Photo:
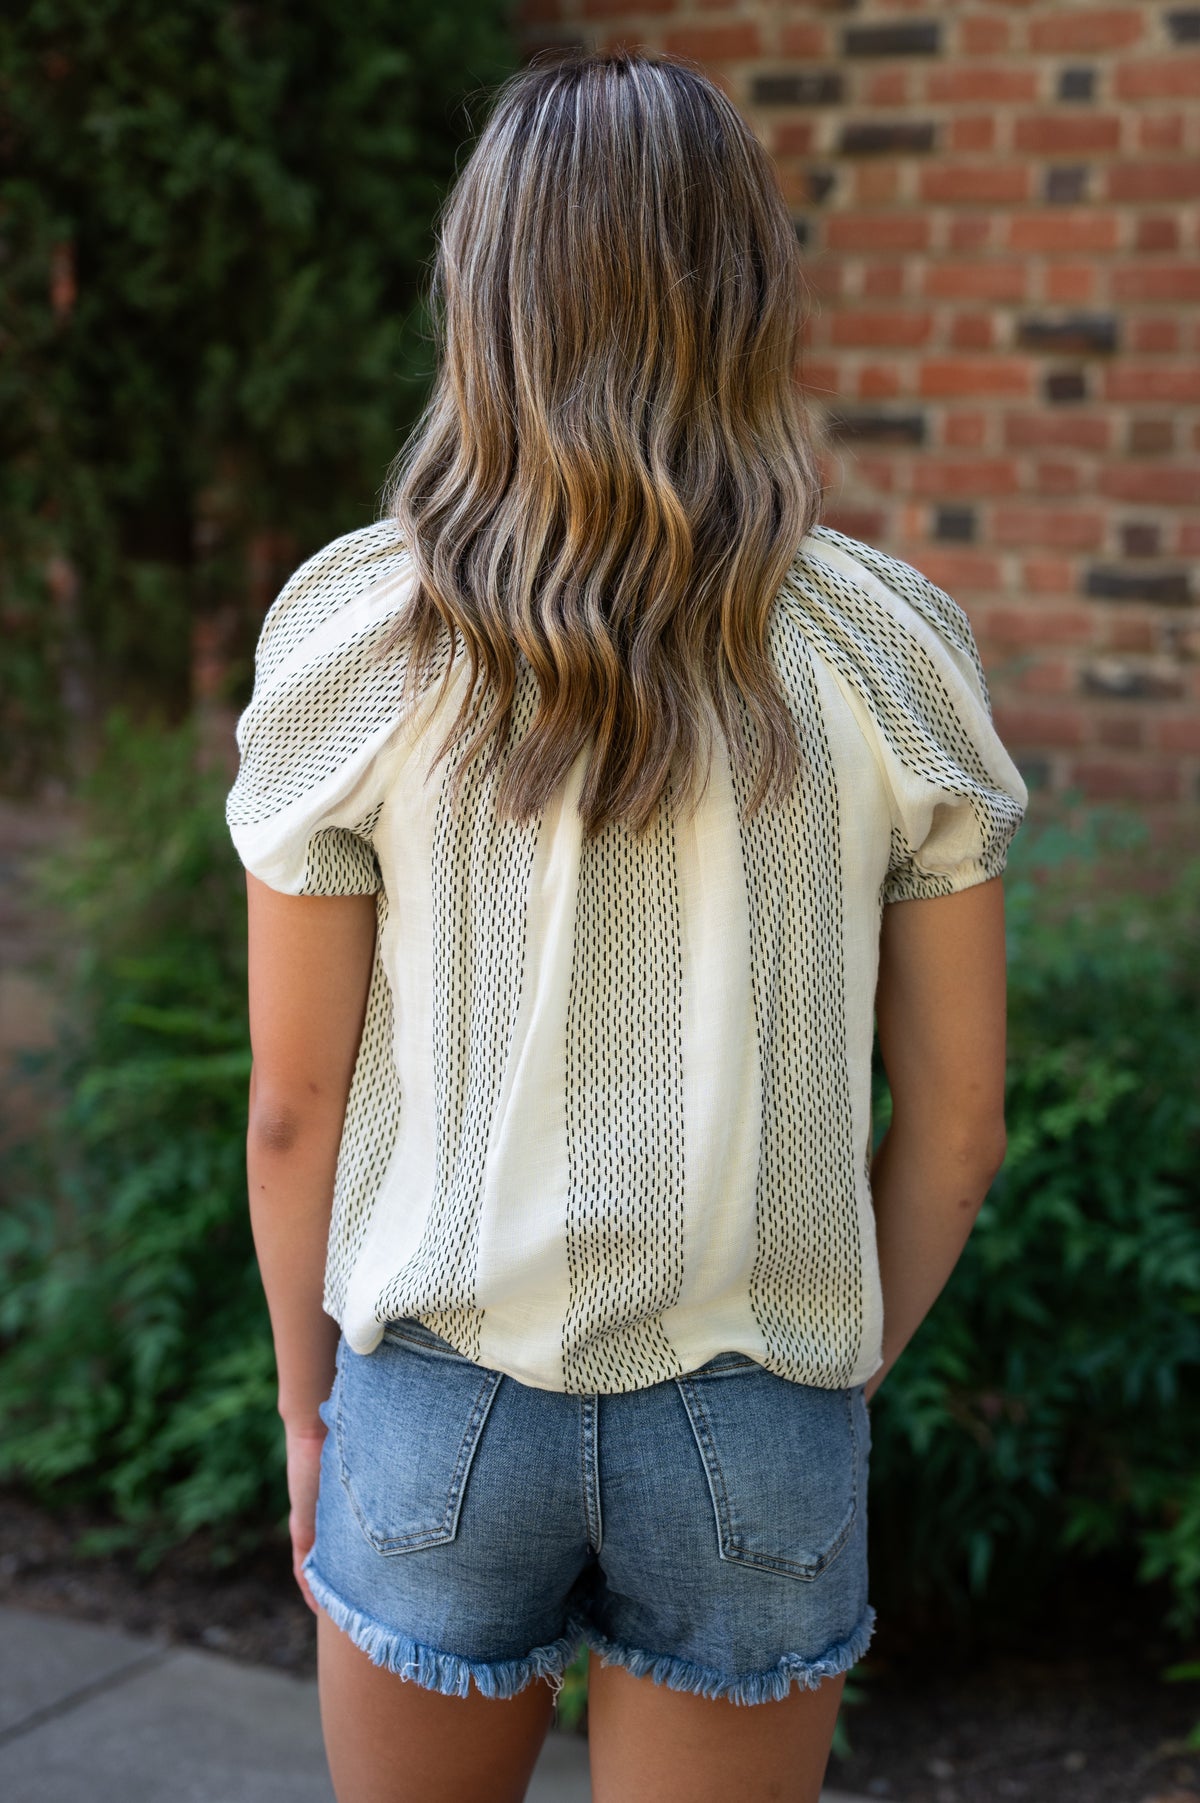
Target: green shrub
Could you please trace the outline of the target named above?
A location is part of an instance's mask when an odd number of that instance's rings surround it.
[[[435,5],[309,0],[299,6],[194,0],[29,0],[0,10],[0,253],[0,456],[7,476],[0,499],[0,611],[6,651],[0,671],[0,772],[18,791],[60,754],[81,690],[99,700],[169,699],[176,718],[188,707],[190,630],[196,615],[219,614],[244,669],[259,621],[246,572],[251,541],[273,534],[280,576],[323,543],[373,514],[381,477],[423,402],[432,362],[423,294],[438,207],[473,129],[471,109],[517,62],[504,0],[441,0]]]
[[[1122,889],[1146,848],[1096,824],[1075,833],[1029,821],[1018,838],[1007,881],[1011,982],[1009,1156],[951,1281],[883,1389],[873,1411],[872,1600],[899,1616],[1036,1623],[1041,1585],[1069,1562],[1100,1558],[1164,1588],[1180,1633],[1196,1622],[1200,1592],[1200,1220],[1195,1209],[1200,1011],[1196,928],[1200,865],[1188,866],[1158,895]],[[254,1262],[244,1182],[246,1050],[243,882],[223,823],[224,776],[197,773],[194,729],[147,732],[118,717],[87,799],[89,830],[57,862],[51,887],[66,942],[79,948],[67,986],[62,1044],[46,1073],[63,1097],[46,1133],[25,1148],[0,1240],[0,1471],[52,1500],[79,1497],[106,1505],[135,1534],[147,1557],[205,1525],[220,1554],[282,1526],[285,1498],[268,1321]]]
[[[44,1134],[23,1149],[0,1230],[0,1476],[20,1478],[49,1500],[85,1499],[111,1509],[148,1556],[203,1524],[229,1546],[285,1509],[270,1332],[249,1230],[244,1167],[245,1106],[250,1059],[246,1033],[244,887],[223,820],[224,775],[198,768],[196,730],[135,729],[118,714],[84,798],[88,827],[46,870],[45,893],[74,952],[61,971],[61,1044],[41,1075],[55,1097]]]
[[[1167,1585],[1172,1626],[1185,1633],[1200,1615],[1200,1215],[1196,1208],[1200,1118],[1200,950],[1200,862],[1192,862],[1152,895],[1134,886],[1150,855],[1136,821],[1096,814],[1078,831],[1028,821],[1016,841],[1006,883],[1010,994],[1007,1160],[947,1287],[880,1393],[873,1420],[872,1541],[876,1594],[893,1608],[977,1617],[984,1597],[989,1618],[1019,1626],[1036,1616],[1039,1592],[1075,1556]]]

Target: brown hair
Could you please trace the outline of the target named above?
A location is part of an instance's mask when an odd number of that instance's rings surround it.
[[[500,813],[524,822],[540,811],[587,748],[579,809],[589,835],[618,819],[637,832],[649,825],[668,784],[697,800],[708,777],[714,717],[751,789],[749,811],[786,796],[799,770],[798,735],[767,648],[772,601],[822,503],[814,444],[795,374],[802,320],[799,248],[772,163],[731,103],[701,72],[666,55],[620,50],[535,61],[501,85],[486,125],[443,208],[431,291],[440,363],[428,404],[390,474],[384,501],[413,557],[412,594],[387,645],[410,644],[405,692],[415,694],[445,657],[444,688],[459,644],[466,653],[467,691],[433,764],[460,745],[456,782],[488,746]],[[533,669],[539,699],[527,731],[511,744],[519,657]]]

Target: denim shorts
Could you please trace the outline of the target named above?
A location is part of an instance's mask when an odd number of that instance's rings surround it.
[[[325,1424],[315,1543],[302,1567],[317,1603],[375,1663],[444,1694],[508,1697],[540,1678],[557,1690],[583,1642],[601,1658],[675,1689],[744,1704],[770,1701],[848,1670],[866,1651],[875,1621],[867,1599],[867,1486],[871,1423],[862,1388],[820,1389],[781,1378],[739,1352],[723,1352],[686,1375],[627,1393],[578,1395],[537,1389],[469,1360],[415,1319],[390,1322],[376,1351],[360,1356],[339,1340],[334,1388],[319,1412]]]

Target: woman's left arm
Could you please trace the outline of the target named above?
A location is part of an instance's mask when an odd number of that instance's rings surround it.
[[[247,1140],[247,1179],[253,1237],[271,1320],[278,1374],[278,1409],[287,1430],[292,1535],[298,1581],[309,1597],[298,1566],[312,1539],[318,1449],[326,1431],[317,1411],[332,1389],[339,1327],[323,1310],[324,1275],[335,1172],[349,1089],[361,1038],[376,938],[375,896],[299,897],[277,892],[247,872],[250,1028],[252,1053]]]

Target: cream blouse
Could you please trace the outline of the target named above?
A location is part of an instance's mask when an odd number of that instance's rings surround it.
[[[586,842],[576,809],[583,759],[553,803],[526,828],[496,818],[497,776],[469,773],[457,810],[445,792],[453,759],[426,773],[445,724],[428,701],[399,716],[403,655],[371,656],[406,597],[412,564],[388,519],[336,539],[296,570],[268,612],[259,639],[253,696],[237,724],[240,764],[226,819],[245,867],[288,895],[375,894],[379,927],[365,1025],[349,1095],[332,1202],[324,1303],[357,1353],[373,1351],[388,1319],[414,1315],[469,1357],[539,1389],[621,1393],[691,1371],[719,1351],[737,1349],[787,1379],[832,1389],[862,1383],[881,1365],[882,1306],[869,1178],[873,1013],[882,907],[894,900],[942,896],[999,875],[1027,802],[1026,786],[993,728],[986,681],[966,614],[917,569],[821,524],[802,542],[773,608],[771,652],[799,726],[805,764],[789,803],[741,821],[742,788],[721,742],[697,812],[661,820],[641,841],[619,825]],[[528,670],[519,685],[514,737],[527,728],[536,694]]]

